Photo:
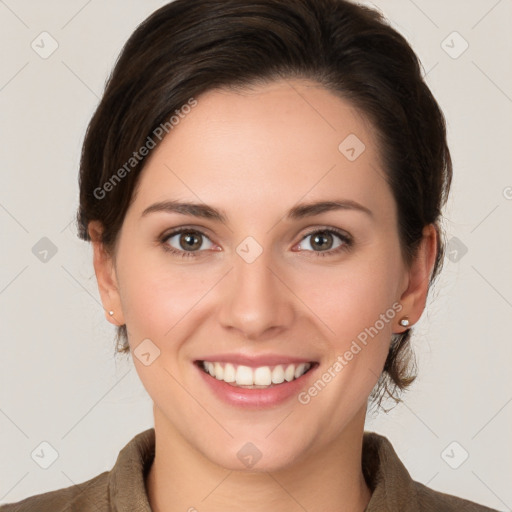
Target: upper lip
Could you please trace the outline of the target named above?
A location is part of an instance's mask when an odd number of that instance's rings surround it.
[[[311,359],[275,354],[250,355],[229,353],[231,354],[213,354],[199,358],[195,361],[223,362],[252,367],[269,366],[273,366],[281,364],[289,364],[314,363],[315,361]]]

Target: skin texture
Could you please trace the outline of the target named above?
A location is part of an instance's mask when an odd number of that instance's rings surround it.
[[[110,323],[127,325],[131,350],[147,337],[159,348],[161,355],[146,367],[134,356],[134,365],[155,406],[156,457],[146,482],[151,505],[156,512],[190,509],[268,511],[364,510],[371,494],[363,478],[360,459],[367,400],[382,370],[392,334],[404,331],[398,320],[407,314],[412,326],[423,313],[437,242],[434,228],[427,225],[416,261],[407,269],[400,255],[395,202],[384,175],[371,125],[351,105],[315,83],[302,80],[285,80],[240,91],[214,90],[197,98],[198,104],[149,156],[133,201],[125,217],[113,260],[99,242],[100,223],[90,223],[99,291]],[[366,327],[372,326],[396,302],[403,307],[307,406],[295,397],[278,406],[246,411],[220,401],[206,385],[192,361],[212,353],[283,354],[319,362],[316,374],[320,376]],[[140,217],[145,208],[156,202],[173,199],[203,203],[225,211],[227,223],[161,211]],[[373,216],[354,210],[337,210],[298,220],[286,220],[286,212],[298,203],[349,198],[372,210]],[[179,234],[162,243],[158,237],[183,225],[204,232],[192,257],[179,257],[164,250],[165,243],[186,253]],[[354,240],[352,248],[334,253],[345,242],[327,233],[324,248],[314,244],[314,232],[331,227],[347,232]],[[350,134],[356,134],[367,148],[352,162],[337,147]],[[259,462],[249,471],[237,457],[238,450],[250,441],[263,453]],[[264,251],[250,264],[235,250],[250,235]]]

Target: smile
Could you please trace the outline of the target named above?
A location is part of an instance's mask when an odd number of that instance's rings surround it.
[[[298,379],[310,370],[315,363],[313,362],[293,364],[293,363],[278,364],[273,366],[263,366],[253,367],[226,362],[210,361],[198,361],[198,365],[207,373],[212,377],[236,387],[252,389],[263,389]]]

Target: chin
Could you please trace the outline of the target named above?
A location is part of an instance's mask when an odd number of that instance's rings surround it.
[[[226,469],[233,471],[252,473],[273,472],[284,470],[298,462],[304,455],[305,443],[298,441],[292,444],[288,439],[284,448],[282,441],[276,442],[265,440],[263,436],[261,441],[251,441],[251,436],[246,434],[244,441],[237,441],[231,440],[223,447],[214,451],[211,450],[211,446],[205,447],[205,450],[201,450],[204,456],[213,463]]]

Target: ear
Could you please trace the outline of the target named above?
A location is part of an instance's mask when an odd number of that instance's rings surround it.
[[[111,323],[118,326],[125,324],[123,315],[114,262],[111,255],[107,252],[101,240],[101,236],[103,229],[101,222],[97,221],[91,221],[88,225],[88,231],[92,242],[93,250],[93,263],[101,299],[107,320]],[[113,315],[110,315],[109,311],[113,311]]]
[[[405,282],[405,287],[400,298],[403,309],[398,319],[406,315],[409,319],[410,325],[414,325],[420,318],[425,308],[430,278],[432,272],[436,257],[439,240],[438,239],[438,232],[433,224],[429,224],[423,228],[423,237],[418,250],[416,257],[409,270]],[[399,333],[403,332],[408,328],[398,325]]]

